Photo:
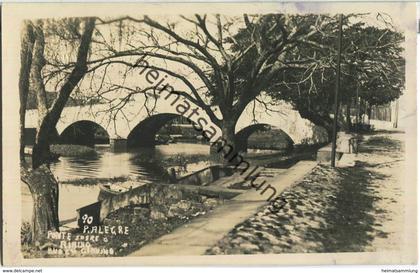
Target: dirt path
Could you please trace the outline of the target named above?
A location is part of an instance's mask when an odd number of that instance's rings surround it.
[[[276,200],[275,207],[280,208],[272,212],[274,206],[268,205],[249,219],[238,225],[213,247],[207,250],[206,254],[246,254],[269,253],[306,252],[352,252],[388,250],[398,250],[401,237],[403,224],[402,193],[400,176],[404,158],[403,145],[403,134],[382,133],[365,137],[360,149],[355,166],[333,169],[328,166],[318,166],[297,185],[281,194]]]

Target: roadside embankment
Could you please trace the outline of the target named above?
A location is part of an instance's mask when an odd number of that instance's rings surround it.
[[[403,169],[404,160],[403,143],[403,134],[382,133],[381,135],[372,135],[365,138],[360,147],[355,166],[334,169],[327,165],[320,165],[293,187],[288,189],[276,198],[274,202],[264,207],[249,219],[239,224],[215,245],[207,250],[206,254],[247,254],[270,253],[335,252],[351,252],[397,250],[401,245],[401,237],[404,226],[402,209],[403,197],[401,174]]]

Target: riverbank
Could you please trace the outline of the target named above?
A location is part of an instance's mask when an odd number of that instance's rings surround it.
[[[44,244],[34,247],[27,244],[29,236],[29,225],[25,222],[21,232],[22,238],[22,252],[25,258],[40,258],[53,257],[57,258],[72,257],[92,257],[125,256],[153,240],[171,232],[178,227],[186,224],[198,216],[206,214],[224,202],[224,199],[207,197],[190,191],[175,191],[175,187],[157,186],[152,192],[150,203],[146,205],[131,205],[115,211],[107,216],[100,227],[93,227],[89,229],[65,229],[64,233],[53,236]]]
[[[110,218],[105,221],[104,226],[114,226],[121,225],[128,226],[133,232],[129,237],[117,236],[110,237],[108,242],[103,242],[97,246],[106,249],[112,248],[116,251],[117,255],[125,255],[137,248],[141,247],[148,242],[170,232],[178,227],[184,226],[191,218],[204,214],[213,208],[208,206],[215,202],[211,199],[206,199],[192,204],[188,204],[188,200],[180,202],[182,208],[187,208],[186,212],[182,214],[181,219],[172,216],[161,219],[156,219],[156,212],[153,219],[137,215],[144,209],[136,207],[130,207],[120,210],[115,214],[111,214]],[[120,177],[100,178],[60,179],[58,176],[60,191],[60,208],[59,215],[61,220],[69,220],[74,219],[76,210],[81,207],[96,202],[99,191],[98,184],[120,182],[131,180],[141,180],[141,177],[133,176],[118,176]],[[172,164],[180,164],[182,162],[193,163],[190,161],[205,158],[205,155],[201,155],[179,156],[175,153],[168,161]],[[269,162],[284,160],[284,157],[279,157],[280,153],[268,153],[264,154],[253,154],[250,156]],[[255,207],[256,203],[251,201],[252,205],[246,213],[248,217],[254,213],[257,208]],[[147,161],[140,162],[144,165],[154,163],[153,158],[147,157],[141,157],[147,159]],[[173,201],[174,192],[168,199],[163,199],[165,203]],[[234,225],[224,232],[217,234],[219,239],[231,229]],[[28,248],[28,256],[36,255]],[[267,177],[273,177],[274,173],[269,173]],[[210,246],[218,240],[217,238],[215,241],[207,245],[206,247]],[[156,170],[161,173],[163,172],[161,167]],[[64,227],[66,231],[70,226],[74,228],[74,225]],[[241,216],[240,222],[247,218]],[[30,200],[30,195],[27,193],[26,197]],[[138,219],[133,223],[131,218]],[[109,252],[104,252],[103,255],[109,255]],[[152,169],[156,169],[152,165],[148,170]],[[137,159],[135,154],[131,159]],[[280,180],[281,184],[284,184],[284,180]],[[161,215],[166,215],[166,213],[158,213]],[[193,169],[188,166],[190,172]],[[73,164],[72,160],[67,162]],[[267,199],[266,195],[261,197]],[[257,198],[261,198],[259,193]],[[255,190],[251,189],[253,194]],[[145,227],[146,224],[151,227]],[[30,215],[30,211],[26,214]],[[73,255],[81,255],[76,253]]]
[[[93,156],[97,155],[97,153],[94,148],[89,147],[87,146],[72,144],[51,144],[50,147],[51,157],[52,155],[51,161],[54,162],[61,156],[70,157],[74,157]],[[32,151],[33,147],[32,146],[28,146],[26,147],[25,148],[25,155],[27,156],[27,160],[31,160]]]
[[[54,145],[50,145],[50,151],[54,154],[56,154],[60,156],[72,157],[81,156],[92,156],[97,154],[94,148],[89,147],[81,145],[69,144],[52,144]]]
[[[216,244],[207,250],[205,254],[242,254],[328,252],[352,252],[398,250],[400,245],[404,226],[403,218],[403,196],[401,175],[404,162],[404,135],[400,133],[395,134],[385,133],[366,136],[360,147],[355,167],[334,168],[327,166],[318,166],[309,174],[293,187],[283,192],[273,203],[262,208],[252,217],[238,225]]]
[[[120,177],[102,178],[90,178],[90,177],[74,179],[62,181],[60,181],[60,183],[70,185],[79,186],[83,186],[96,185],[113,183],[122,182],[133,180],[135,179],[127,176],[118,176]]]

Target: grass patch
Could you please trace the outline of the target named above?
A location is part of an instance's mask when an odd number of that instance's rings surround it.
[[[104,178],[80,178],[62,181],[60,181],[60,183],[67,184],[71,184],[77,186],[93,185],[110,183],[119,182],[123,182],[129,180],[129,176],[120,176],[122,177]]]
[[[366,142],[367,145],[376,145],[381,146],[383,145],[388,146],[392,146],[396,144],[396,141],[391,139],[387,137],[379,136],[373,136],[375,137],[370,137]]]
[[[61,156],[71,157],[82,156],[92,156],[97,155],[97,153],[93,148],[81,145],[65,144],[55,144],[50,146],[50,149],[52,153],[57,154]]]
[[[360,150],[360,152],[375,152],[379,153],[383,152],[388,153],[389,151],[396,150],[401,150],[403,145],[402,145],[401,141],[395,139],[391,139],[387,137],[383,136],[373,136],[371,137],[365,141],[363,146]]]
[[[187,164],[196,163],[202,161],[215,161],[216,159],[216,155],[196,154],[191,155],[187,154],[180,153],[174,155],[170,157],[163,158],[155,157],[156,158],[147,157],[140,155],[133,159],[136,163],[155,163],[161,165],[165,167],[178,166],[183,166]]]

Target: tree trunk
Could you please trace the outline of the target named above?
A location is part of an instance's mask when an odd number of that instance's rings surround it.
[[[34,45],[34,37],[32,25],[28,22],[25,22],[24,28],[22,33],[21,44],[21,50],[20,54],[21,64],[19,76],[19,87],[20,107],[19,111],[20,119],[20,161],[23,162],[25,161],[24,155],[25,141],[24,137],[25,125],[25,116],[27,100],[28,95],[29,91],[29,84],[30,72],[32,60],[32,53]]]
[[[34,244],[38,243],[42,244],[45,239],[49,231],[59,231],[58,202],[59,191],[58,190],[58,183],[49,169],[45,164],[35,169],[26,169],[21,166],[21,178],[23,182],[27,184],[30,190],[33,201],[33,211],[31,227],[31,242]]]
[[[41,126],[39,131],[37,132],[37,136],[36,138],[37,140],[33,147],[32,152],[32,167],[35,169],[44,164],[50,164],[48,163],[52,161],[52,155],[50,151],[50,134],[53,128],[43,128],[47,126]]]
[[[226,120],[222,122],[222,135],[229,145],[231,145],[234,150],[236,150],[236,144],[235,133],[236,121],[234,120]]]
[[[50,131],[53,131],[53,126],[49,125],[47,129],[44,120],[48,113],[48,109],[45,86],[42,76],[42,70],[46,63],[44,56],[45,41],[42,26],[42,20],[38,20],[34,28],[35,38],[31,71],[31,85],[37,96],[38,123],[36,139],[33,149],[33,168],[35,168],[51,161],[52,156],[49,147]]]
[[[44,36],[42,28],[42,20],[38,20],[36,25],[34,28],[35,38],[36,36],[33,51],[33,55],[31,71],[31,78],[32,82],[31,85],[36,94],[37,98],[38,122],[38,131],[44,118],[48,111],[47,98],[44,82],[42,76],[42,70],[46,63],[44,56],[44,52],[45,42]]]
[[[346,131],[349,132],[352,130],[351,111],[350,113],[350,103],[349,101],[346,105]]]
[[[211,154],[215,155],[217,161],[224,165],[228,165],[233,163],[235,155],[237,154],[235,133],[236,119],[226,119],[221,122],[220,127],[222,131],[222,136],[216,142],[212,144],[211,149]]]
[[[87,18],[85,24],[85,28],[83,33],[78,51],[76,63],[74,68],[58,92],[57,97],[52,106],[50,111],[47,110],[45,89],[41,74],[42,68],[45,64],[43,53],[44,49],[44,43],[42,29],[39,23],[36,29],[36,48],[31,48],[21,52],[21,71],[19,81],[19,89],[21,100],[20,111],[21,141],[21,145],[23,145],[23,133],[25,122],[26,99],[29,87],[29,77],[32,69],[32,76],[34,80],[33,85],[37,92],[38,106],[40,113],[39,128],[32,155],[32,165],[33,169],[26,169],[22,161],[21,170],[21,180],[29,186],[33,200],[33,211],[31,227],[32,243],[42,243],[50,230],[59,231],[58,200],[58,183],[49,169],[47,165],[51,159],[51,155],[49,147],[51,135],[54,131],[63,109],[71,93],[87,71],[87,60],[93,31],[95,24],[95,18]],[[23,36],[22,41],[22,48],[26,49],[26,41]],[[32,57],[34,57],[34,65],[31,70]],[[21,147],[21,159],[23,152],[24,145]]]
[[[367,107],[367,113],[368,123],[370,126],[370,122],[372,113],[372,107],[369,103]]]
[[[79,82],[87,72],[87,60],[93,32],[95,25],[95,18],[87,18],[85,22],[85,28],[83,34],[82,34],[75,65],[65,82],[61,87],[56,99],[53,104],[50,110],[45,112],[43,118],[40,122],[39,129],[37,135],[36,142],[33,148],[32,159],[32,165],[34,169],[51,161],[51,155],[49,146],[50,142],[50,137],[53,133],[57,123],[66,104],[72,92]],[[34,53],[39,53],[39,58],[36,59],[36,62],[38,70],[44,65],[43,54],[43,36],[37,40],[37,51]],[[39,83],[39,88],[37,93],[42,95],[45,91],[43,83]],[[37,72],[35,68],[33,72]]]

